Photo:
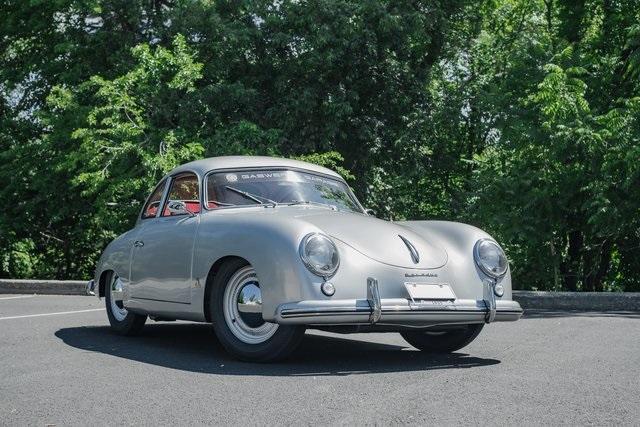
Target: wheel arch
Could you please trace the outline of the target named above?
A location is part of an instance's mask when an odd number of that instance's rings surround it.
[[[105,297],[106,293],[106,286],[107,280],[110,274],[114,272],[114,270],[113,270],[109,268],[105,269],[100,273],[98,285],[99,285],[98,292],[99,297]]]
[[[237,259],[241,260],[245,262],[250,265],[252,264],[246,259],[240,256],[234,255],[227,255],[219,258],[214,262],[209,269],[206,280],[203,305],[204,315],[207,322],[211,322],[210,309],[210,298],[211,292],[213,288],[213,284],[215,276],[218,272],[222,265],[232,260]]]
[[[299,245],[302,238],[310,232],[317,231],[317,227],[300,221],[274,215],[269,211],[268,219],[258,215],[220,215],[203,215],[192,263],[192,278],[201,281],[201,287],[192,290],[192,298],[194,309],[203,320],[208,321],[207,304],[211,294],[207,286],[225,261],[233,257],[243,259],[255,269],[261,285],[263,317],[268,321],[274,321],[278,305],[287,302],[319,298],[319,286],[312,286],[313,281],[318,280],[303,264],[299,255]]]

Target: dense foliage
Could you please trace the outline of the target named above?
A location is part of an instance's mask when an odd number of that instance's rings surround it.
[[[441,0],[419,1],[343,0],[30,0],[0,0],[0,277],[88,278],[95,260],[108,241],[132,225],[142,201],[161,176],[176,165],[196,158],[232,154],[264,154],[303,158],[338,169],[346,176],[361,200],[381,217],[460,220],[489,230],[508,251],[516,287],[527,289],[606,290],[640,290],[640,133],[640,0]]]

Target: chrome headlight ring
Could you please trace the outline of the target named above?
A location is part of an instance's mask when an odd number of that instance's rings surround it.
[[[336,272],[339,266],[339,254],[336,246],[332,240],[327,236],[321,233],[309,233],[302,240],[299,247],[299,253],[302,260],[306,267],[314,274],[326,279],[332,277]]]
[[[484,238],[477,241],[474,247],[473,253],[476,264],[481,270],[485,274],[490,277],[496,279],[500,278],[505,275],[508,270],[508,261],[504,252],[500,246],[493,240]]]

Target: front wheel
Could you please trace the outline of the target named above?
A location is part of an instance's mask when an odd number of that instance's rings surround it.
[[[119,277],[112,271],[107,278],[105,293],[106,310],[112,330],[122,335],[136,335],[141,331],[146,321],[147,316],[135,314],[128,311],[123,304],[123,297],[122,284]]]
[[[449,331],[407,331],[401,332],[401,336],[410,344],[414,347],[425,352],[434,353],[448,353],[456,351],[471,343],[479,334],[483,328],[484,324],[471,324],[464,325],[460,328]]]
[[[304,334],[304,328],[299,326],[280,325],[264,321],[262,314],[262,296],[259,282],[255,270],[243,260],[237,259],[225,263],[216,274],[213,280],[209,306],[211,318],[214,330],[221,343],[229,353],[240,360],[252,362],[271,362],[283,359],[290,355],[299,345]]]

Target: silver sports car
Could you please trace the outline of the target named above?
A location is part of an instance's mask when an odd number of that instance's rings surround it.
[[[134,228],[110,242],[99,260],[94,279],[86,286],[89,293],[105,298],[108,318],[113,330],[123,334],[139,333],[148,317],[157,321],[179,319],[210,323],[223,346],[235,357],[249,361],[274,361],[288,356],[301,341],[306,327],[341,332],[398,332],[412,345],[426,352],[452,352],[466,346],[479,334],[486,322],[518,320],[523,310],[512,298],[509,266],[503,250],[486,232],[466,224],[438,221],[405,221],[391,222],[375,218],[364,209],[343,179],[335,172],[313,164],[280,158],[240,156],[211,158],[192,162],[174,169],[158,183],[144,205]]]

